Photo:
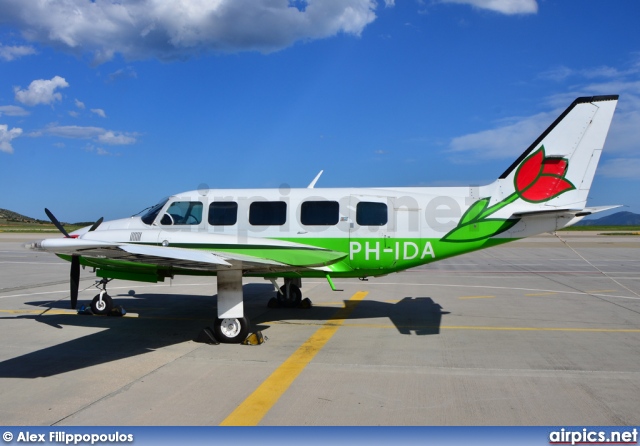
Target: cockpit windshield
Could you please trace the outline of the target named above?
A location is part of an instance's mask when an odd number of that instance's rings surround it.
[[[160,211],[168,201],[168,198],[165,198],[149,209],[141,218],[145,224],[150,225],[154,222]]]

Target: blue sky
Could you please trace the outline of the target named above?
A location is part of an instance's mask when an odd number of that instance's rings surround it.
[[[607,2],[587,0],[308,0],[116,0],[30,2],[22,0],[0,0],[0,207],[45,220],[44,206],[65,222],[127,217],[166,196],[206,184],[212,188],[305,187],[322,168],[325,172],[316,187],[477,185],[493,181],[578,96],[620,93],[620,100],[590,197],[589,205],[626,204],[632,212],[640,212],[640,32],[637,25],[640,3],[634,0]]]

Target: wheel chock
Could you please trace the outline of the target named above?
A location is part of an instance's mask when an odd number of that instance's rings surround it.
[[[80,315],[92,315],[94,314],[91,309],[90,307],[87,307],[83,305],[79,308],[78,307],[77,314]]]
[[[308,309],[312,307],[312,303],[310,299],[308,298],[304,298],[300,303],[298,306],[298,308],[303,309]]]
[[[277,298],[273,297],[268,302],[267,307],[270,308],[280,308],[281,305],[280,304]]]
[[[241,343],[244,345],[259,345],[264,343],[267,339],[268,338],[264,337],[260,331],[257,331],[257,332],[249,334],[249,336]]]
[[[126,310],[121,306],[117,306],[113,308],[112,308],[110,312],[106,315],[108,316],[113,317],[121,317],[125,315],[126,314]]]
[[[198,335],[194,342],[203,343],[213,345],[218,345],[219,343],[215,337],[211,328],[207,327],[203,329],[202,329]]]

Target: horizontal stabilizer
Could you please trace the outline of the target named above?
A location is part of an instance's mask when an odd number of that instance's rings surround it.
[[[525,211],[512,214],[512,218],[518,218],[534,216],[542,216],[565,215],[569,214],[578,217],[582,217],[616,208],[623,206],[621,205],[612,205],[614,206],[589,207],[582,209],[562,209],[540,210]]]
[[[609,205],[611,206],[592,207],[588,207],[584,209],[584,210],[577,214],[577,216],[585,216],[609,210],[618,208],[624,206],[622,205]]]

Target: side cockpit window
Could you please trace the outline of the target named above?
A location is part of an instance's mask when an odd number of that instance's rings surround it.
[[[157,204],[150,208],[148,210],[141,218],[141,219],[145,224],[150,225],[155,221],[157,216],[168,200],[166,197]]]
[[[163,216],[161,221],[161,225],[197,225],[201,223],[203,207],[202,203],[198,201],[176,201],[171,204]]]

